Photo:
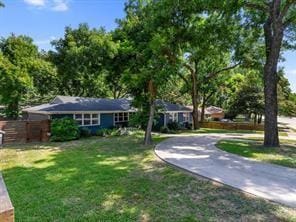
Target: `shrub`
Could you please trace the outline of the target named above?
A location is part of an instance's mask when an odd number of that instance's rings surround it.
[[[120,136],[121,134],[121,129],[113,129],[112,131],[111,129],[110,135],[113,136]]]
[[[97,136],[101,136],[104,137],[110,135],[111,129],[99,129],[96,133]]]
[[[90,137],[92,134],[90,129],[88,128],[82,127],[84,128],[80,128],[80,136],[83,137]]]
[[[180,127],[179,123],[174,121],[175,122],[171,122],[167,124],[167,126],[169,130],[175,130],[173,131],[180,129]]]
[[[74,140],[79,138],[79,127],[76,121],[70,118],[61,118],[63,119],[58,119],[52,120],[51,125],[51,141],[65,141]]]
[[[163,126],[160,128],[160,132],[163,133],[169,133],[169,130],[167,126]]]

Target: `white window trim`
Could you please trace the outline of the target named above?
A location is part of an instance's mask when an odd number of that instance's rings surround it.
[[[190,120],[190,113],[186,112],[187,113],[183,113],[183,122],[188,122],[189,124]],[[185,118],[185,116],[186,116],[186,117]]]
[[[178,122],[179,117],[178,119],[179,114],[176,112],[169,112],[169,120],[171,115],[172,117],[172,122]]]
[[[81,119],[77,119],[80,120],[82,121],[82,125],[78,125],[81,126],[95,126],[100,125],[101,120],[101,116],[100,113],[76,113],[74,114],[73,115],[73,119],[76,120],[77,120],[76,117],[76,115],[81,115]],[[85,118],[84,117],[85,114],[89,114],[90,116],[90,118],[86,120],[90,120],[90,124],[85,125],[84,122]],[[92,124],[93,116],[93,114],[97,114],[98,116],[98,118],[93,118],[96,119],[98,120],[98,123],[96,124]]]
[[[114,113],[113,114],[113,124],[114,126],[119,123],[119,124],[122,123],[129,122],[130,118],[130,113],[128,112],[116,112]],[[120,113],[124,113],[123,114],[127,113],[127,119],[128,117],[127,121],[115,121],[115,115]]]

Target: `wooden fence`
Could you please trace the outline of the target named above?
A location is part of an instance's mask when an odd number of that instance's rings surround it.
[[[203,122],[202,124],[201,122],[201,127],[204,128],[222,129],[231,130],[264,130],[264,125],[260,124],[247,123],[229,122]]]
[[[50,125],[50,121],[48,120],[36,121],[25,121],[21,120],[19,121],[0,121],[0,130],[5,132],[3,140],[3,144],[16,143],[21,143],[36,142],[40,141],[45,142],[49,140]]]
[[[9,197],[4,181],[2,176],[0,172],[0,221],[3,222],[14,222],[14,208]]]

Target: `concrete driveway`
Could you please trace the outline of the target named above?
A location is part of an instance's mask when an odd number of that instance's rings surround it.
[[[252,160],[225,152],[214,147],[218,140],[225,138],[229,138],[231,136],[222,134],[218,135],[204,134],[206,135],[177,137],[168,139],[159,144],[155,148],[155,152],[162,160],[191,172],[228,185],[263,198],[284,204],[292,207],[296,207],[296,169],[284,167]]]

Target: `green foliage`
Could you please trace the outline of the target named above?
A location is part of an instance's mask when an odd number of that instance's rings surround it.
[[[58,73],[58,93],[76,96],[97,97],[104,97],[108,96],[108,88],[106,87],[105,76],[107,71],[106,66],[110,65],[110,59],[113,59],[117,52],[118,44],[112,40],[112,35],[101,29],[90,29],[87,24],[80,24],[76,30],[66,26],[64,37],[58,40],[52,42],[52,45],[55,47],[55,51],[50,51],[49,56],[50,60],[56,65]]]
[[[63,118],[59,119],[56,119],[52,120],[51,125],[51,141],[66,141],[78,139],[80,135],[79,128],[79,127],[76,121],[70,118]]]
[[[181,127],[178,122],[174,121],[172,122],[167,123],[167,126],[169,130],[171,130],[175,131],[180,129]]]
[[[228,112],[236,114],[234,115],[243,114],[255,114],[255,115],[264,113],[264,102],[263,89],[262,85],[256,76],[256,72],[254,76],[250,71],[246,77],[244,81],[241,85],[239,90],[236,93],[230,106]]]
[[[7,38],[2,38],[0,44],[1,75],[0,92],[1,103],[6,105],[6,116],[9,118],[18,118],[20,106],[23,102],[26,105],[30,105],[33,96],[29,95],[47,95],[53,90],[55,82],[55,69],[53,65],[43,59],[38,51],[37,46],[34,45],[32,39],[26,36],[18,36],[12,35]]]
[[[114,136],[120,136],[121,134],[121,129],[115,128],[111,129],[107,129],[107,128],[105,129],[101,129],[96,132],[96,135],[99,136],[103,137]]]
[[[28,88],[32,86],[31,78],[29,76],[24,70],[14,65],[6,58],[1,53],[0,55],[0,102],[5,105],[5,110],[4,110],[6,117],[11,118],[17,118],[19,115],[19,104],[22,97],[27,91]]]
[[[143,111],[139,111],[135,113],[131,116],[130,117],[129,122],[129,126],[142,129],[145,130],[145,129],[147,125],[148,117],[148,113]],[[148,110],[146,109],[145,109],[146,111]]]
[[[81,127],[80,129],[79,127],[80,136],[83,137],[90,137],[92,134],[90,129],[85,127]]]
[[[166,126],[161,126],[160,128],[160,132],[163,133],[169,133],[170,131],[168,127]]]

